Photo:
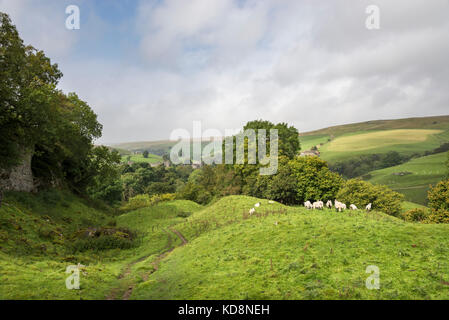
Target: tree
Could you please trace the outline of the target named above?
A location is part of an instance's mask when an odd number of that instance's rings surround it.
[[[296,179],[297,202],[301,203],[308,200],[312,201],[315,200],[320,200],[325,201],[334,199],[342,184],[343,180],[338,174],[330,171],[326,161],[314,156],[311,157],[308,156],[304,157],[297,157],[289,162],[289,164],[292,173]]]
[[[338,200],[347,204],[353,204],[360,208],[364,208],[367,204],[372,203],[372,208],[386,213],[390,215],[397,216],[401,213],[402,208],[401,204],[404,196],[401,194],[392,190],[385,186],[381,185],[374,185],[368,182],[357,179],[350,179],[345,182],[337,195]]]
[[[148,150],[145,150],[143,153],[143,157],[146,158],[148,158],[149,154]]]
[[[54,109],[54,101],[56,93],[55,87],[62,75],[56,64],[51,64],[50,59],[45,56],[43,52],[37,50],[30,46],[25,47],[8,15],[0,12],[0,135],[1,139],[0,158],[0,167],[7,168],[17,165],[20,161],[20,155],[24,149],[32,147],[39,135],[40,130],[49,128]]]
[[[449,179],[444,179],[446,180],[441,181],[435,186],[431,187],[428,193],[428,205],[431,210],[431,213],[428,219],[429,222],[442,223],[449,223]]]
[[[280,158],[278,171],[276,175],[269,179],[266,190],[263,197],[273,200],[286,204],[296,204],[298,199],[297,192],[297,180],[292,168],[289,164],[288,159],[284,158]]]

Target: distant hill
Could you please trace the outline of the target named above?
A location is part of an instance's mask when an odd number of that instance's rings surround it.
[[[357,156],[369,154],[384,153],[391,151],[396,151],[402,154],[408,155],[430,151],[449,141],[449,116],[437,116],[433,117],[414,118],[390,120],[378,120],[330,127],[300,134],[300,138],[302,150],[307,150],[315,146],[319,149],[322,158],[330,162],[343,161]]]
[[[411,129],[449,129],[449,115],[442,115],[444,116],[420,117],[399,119],[383,120],[375,120],[357,123],[333,126],[303,133],[299,136],[312,136],[327,135],[336,137],[344,134],[362,131],[375,130]]]

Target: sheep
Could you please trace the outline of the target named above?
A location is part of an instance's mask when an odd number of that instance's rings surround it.
[[[308,209],[311,209],[312,207],[312,203],[310,201],[306,201],[305,203],[304,201],[304,207]]]
[[[262,204],[259,202],[255,204],[254,207],[258,207]]]
[[[322,201],[317,201],[312,204],[314,210],[315,209],[323,209],[324,204],[323,203]]]
[[[332,201],[330,200],[328,200],[326,204],[326,207],[330,209],[332,208]]]
[[[372,207],[372,204],[370,203],[364,208],[368,211],[370,211]]]
[[[276,202],[272,200],[269,200],[268,203],[270,204],[274,204]]]
[[[353,204],[351,204],[350,207],[351,210],[358,210],[357,206]]]
[[[345,210],[346,208],[346,204],[340,202],[336,200],[335,199],[335,203],[334,205],[337,211],[340,212]]]
[[[254,212],[255,214],[255,208],[251,208],[249,211],[249,213],[251,216]]]

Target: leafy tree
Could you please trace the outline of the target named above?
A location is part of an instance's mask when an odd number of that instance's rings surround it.
[[[50,59],[45,56],[42,51],[38,51],[31,46],[25,47],[16,29],[7,14],[0,12],[0,133],[2,149],[0,147],[0,167],[7,168],[19,163],[23,150],[31,148],[42,129],[50,130],[50,120],[53,116],[55,95],[55,86],[62,75],[56,64],[51,64]]]
[[[334,199],[344,180],[339,175],[330,171],[328,167],[327,162],[317,157],[311,156],[313,157],[297,157],[289,162],[289,164],[292,173],[296,179],[297,202],[301,203],[307,200],[320,200],[325,201]]]
[[[143,153],[143,158],[148,158],[149,154],[148,150],[145,150]]]
[[[444,179],[446,180],[440,181],[435,187],[431,187],[428,193],[428,205],[431,210],[431,214],[428,219],[429,222],[442,223],[449,223],[449,179]]]
[[[297,180],[292,168],[286,160],[281,158],[279,164],[278,173],[271,178],[269,178],[266,191],[265,192],[264,197],[270,199],[286,204],[296,204],[298,196],[297,195]]]
[[[390,215],[397,216],[401,213],[402,208],[401,203],[404,196],[401,194],[392,190],[385,186],[381,185],[376,185],[357,179],[350,179],[344,183],[342,187],[339,191],[336,198],[340,201],[345,203],[348,205],[353,204],[360,208],[364,208],[367,204],[372,203],[372,208],[386,213]]]

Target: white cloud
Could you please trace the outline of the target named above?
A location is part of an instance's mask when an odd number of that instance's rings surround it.
[[[59,20],[47,21],[56,11],[48,5],[29,1],[0,1],[0,10],[6,8],[26,40],[62,61],[63,80],[60,86],[67,91],[75,91],[94,108],[104,126],[104,142],[158,139],[166,139],[175,128],[191,128],[193,120],[202,120],[204,128],[238,128],[248,121],[261,118],[277,122],[288,122],[303,131],[344,123],[382,118],[435,115],[447,113],[449,98],[449,67],[446,60],[449,55],[449,2],[444,0],[419,1],[407,0],[376,0],[381,12],[381,30],[366,30],[365,25],[367,0],[349,3],[342,0],[327,2],[286,0],[244,1],[219,0],[213,1],[192,0],[140,1],[134,23],[131,16],[123,27],[125,36],[137,36],[134,47],[122,48],[127,52],[135,52],[127,56],[110,58],[111,48],[105,48],[104,53],[79,59],[70,52],[74,47],[88,52],[110,27],[110,21],[103,21],[92,5],[86,5],[88,30],[80,36],[91,38],[90,42],[83,38],[82,49],[78,38],[65,39],[66,30],[58,30]],[[127,39],[117,38],[117,46],[123,46]],[[36,20],[42,28],[32,28]]]

